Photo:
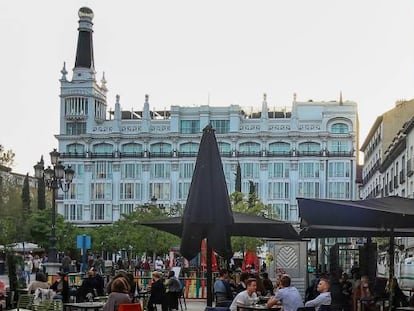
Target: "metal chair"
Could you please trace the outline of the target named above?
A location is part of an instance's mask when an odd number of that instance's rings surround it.
[[[181,311],[183,311],[182,303],[182,299],[181,301],[182,298],[184,303],[185,309],[186,311],[187,309],[187,307],[185,297],[185,287],[183,286],[181,290],[181,294],[179,296],[178,294],[178,299]]]
[[[120,304],[118,308],[118,311],[142,311],[142,307],[140,303],[122,303],[124,304]]]
[[[19,295],[16,308],[15,310],[20,311],[31,311],[32,305],[33,305],[34,295],[30,294],[19,294]]]

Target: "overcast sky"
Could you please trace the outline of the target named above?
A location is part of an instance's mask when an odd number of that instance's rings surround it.
[[[297,101],[324,101],[337,100],[342,90],[344,100],[357,101],[359,109],[361,142],[364,140],[376,117],[393,107],[396,100],[414,98],[414,2],[410,0],[387,1],[375,0],[250,0],[212,0],[98,1],[15,0],[0,2],[0,84],[1,88],[0,143],[16,153],[14,172],[33,174],[33,166],[43,153],[49,163],[48,152],[58,145],[54,136],[59,130],[59,87],[60,71],[65,60],[71,78],[77,42],[78,11],[81,6],[89,6],[94,12],[94,45],[95,65],[99,81],[104,70],[108,89],[108,106],[113,108],[116,94],[120,94],[122,110],[142,109],[145,94],[149,93],[151,107],[162,109],[175,105],[189,106],[207,104],[209,97],[211,106],[238,104],[246,108],[261,108],[262,93],[267,93],[269,108],[291,106],[293,93],[297,93]]]

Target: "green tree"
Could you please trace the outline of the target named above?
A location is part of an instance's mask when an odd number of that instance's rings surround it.
[[[0,144],[0,165],[8,166],[12,166],[13,164],[15,155],[13,151],[11,150],[5,150],[4,146]]]
[[[51,210],[52,209],[48,208],[44,210],[39,210],[31,214],[28,225],[30,229],[30,234],[33,240],[43,248],[48,249],[50,245],[51,219]],[[70,223],[65,221],[63,216],[57,213],[56,218],[56,229],[57,247],[58,251],[61,251],[75,253],[77,252],[76,243],[76,237],[83,230],[79,228]]]
[[[235,177],[235,191],[238,192],[242,192],[241,185],[241,167],[239,162],[238,161]]]
[[[30,204],[31,200],[30,195],[29,178],[29,174],[27,173],[24,179],[23,187],[22,189],[22,193],[21,197],[23,205],[22,204],[23,210],[26,214],[26,217],[30,212]]]
[[[168,233],[158,230],[140,225],[138,223],[151,220],[167,218],[168,214],[156,204],[151,205],[138,206],[136,211],[129,214],[121,215],[121,219],[109,225],[104,225],[92,228],[84,228],[79,230],[77,234],[85,234],[91,236],[91,251],[95,253],[107,252],[112,253],[122,250],[128,251],[128,256],[141,255],[145,253],[150,254],[163,254],[168,252],[171,247],[179,244],[179,238]],[[180,209],[174,212],[180,213]]]
[[[38,184],[37,191],[37,208],[40,210],[44,210],[46,207],[46,199],[45,182],[43,178],[38,178],[37,180]],[[43,157],[42,155],[39,164],[42,164],[44,167],[44,162]]]
[[[236,212],[240,212],[253,215],[260,216],[264,216],[269,214],[270,207],[265,205],[259,200],[254,192],[248,195],[247,199],[243,199],[243,194],[239,192],[235,192],[231,194],[230,199],[232,206],[232,210]],[[232,237],[232,247],[234,251],[238,251],[242,252],[243,256],[247,250],[251,250],[256,251],[258,247],[262,246],[264,244],[264,240],[258,238],[244,237]]]

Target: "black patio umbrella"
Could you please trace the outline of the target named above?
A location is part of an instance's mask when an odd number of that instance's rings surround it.
[[[355,201],[311,199],[298,198],[299,215],[301,219],[301,237],[375,237],[384,236],[390,238],[389,257],[390,255],[390,267],[389,276],[391,279],[394,275],[394,236],[414,236],[414,200],[396,196],[392,196],[383,198]],[[392,292],[391,290],[390,301],[390,307],[392,307]]]
[[[207,305],[212,306],[212,294],[211,289],[212,285],[211,258],[212,247],[222,257],[227,259],[231,258],[233,254],[231,246],[230,229],[234,221],[225,178],[220,155],[215,135],[215,131],[210,124],[204,128],[193,175],[184,211],[180,252],[186,259],[190,260],[196,256],[200,252],[201,246],[201,242],[205,237],[207,241]]]
[[[231,227],[230,232],[231,236],[244,236],[275,239],[300,240],[300,237],[294,228],[291,223],[271,219],[259,216],[237,212],[233,212],[234,223]],[[169,218],[138,223],[136,224],[152,227],[175,235],[180,237],[182,234],[183,225],[181,216]]]
[[[222,257],[227,259],[232,257],[233,253],[231,248],[230,235],[230,228],[234,222],[227,187],[217,143],[213,128],[209,124],[203,131],[200,145],[183,217],[183,228],[181,238],[181,245],[180,252],[186,259],[190,260],[196,256],[200,252],[201,242],[204,238],[207,238],[208,244]]]

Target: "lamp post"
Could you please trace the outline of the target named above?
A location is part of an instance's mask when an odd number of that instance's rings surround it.
[[[50,165],[45,169],[42,161],[37,163],[34,167],[35,171],[35,177],[39,179],[43,179],[47,188],[52,190],[52,200],[51,223],[50,246],[48,250],[48,263],[54,264],[58,262],[57,258],[56,243],[57,239],[56,238],[56,193],[59,188],[64,192],[69,191],[70,185],[73,179],[75,171],[69,166],[66,169],[59,160],[60,154],[55,148],[50,154],[52,168]]]

